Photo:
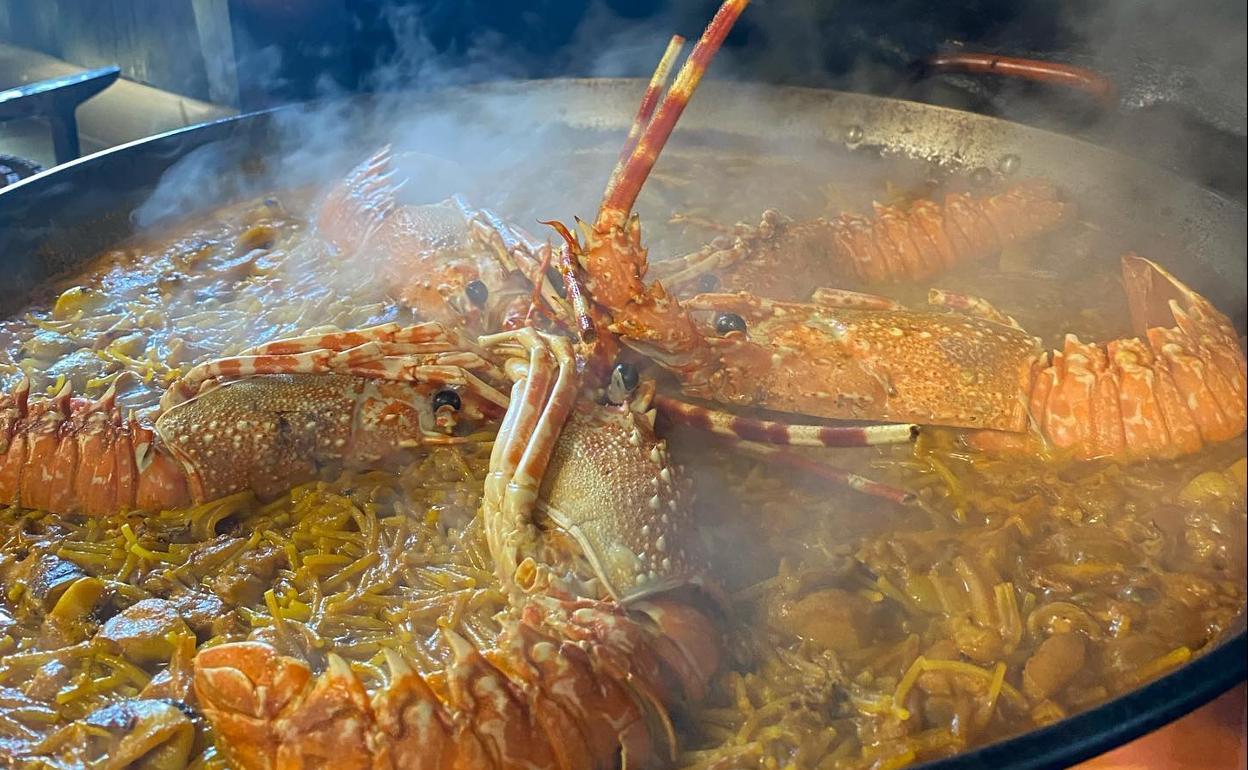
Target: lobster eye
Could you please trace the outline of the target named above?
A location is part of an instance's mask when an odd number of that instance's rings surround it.
[[[714,324],[717,333],[724,335],[733,332],[746,332],[747,328],[746,322],[740,315],[733,313],[722,313],[716,316]]]
[[[616,364],[612,371],[606,394],[606,400],[612,404],[619,405],[627,403],[638,386],[640,380],[637,368],[632,363],[622,362]]]
[[[473,280],[467,284],[465,288],[466,294],[470,301],[478,306],[484,306],[489,297],[489,291],[485,283],[480,280]]]
[[[700,292],[710,292],[715,290],[719,284],[719,279],[714,273],[706,273],[698,277],[697,286]]]
[[[435,394],[432,403],[435,412],[444,406],[450,406],[453,410],[458,411],[462,408],[462,403],[459,395],[456,391],[448,389],[444,389]]]
[[[621,362],[614,367],[613,374],[613,378],[618,377],[621,385],[628,391],[634,390],[637,386],[639,382],[639,374],[636,367],[632,363]]]

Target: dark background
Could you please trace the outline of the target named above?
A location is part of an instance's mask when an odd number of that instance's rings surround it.
[[[1164,164],[1242,198],[1246,168],[1245,2],[1189,2],[1180,0],[971,0],[967,2],[755,0],[734,29],[713,67],[711,77],[863,91],[960,107],[1076,134]],[[84,67],[120,64],[126,77],[179,94],[245,111],[348,92],[439,87],[493,79],[648,75],[671,33],[695,39],[718,6],[718,0],[425,0],[0,0],[0,42],[46,53]],[[953,50],[984,51],[1077,63],[1104,72],[1120,86],[1121,105],[1107,110],[1078,94],[989,77],[923,76],[917,65],[933,53]]]

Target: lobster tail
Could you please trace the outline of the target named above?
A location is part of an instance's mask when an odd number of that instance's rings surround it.
[[[1061,351],[1054,352],[1050,363],[1039,371],[1029,395],[1031,417],[1040,436],[1057,451],[1081,459],[1108,456],[1136,458],[1170,457],[1193,453],[1208,444],[1242,435],[1247,423],[1245,357],[1231,322],[1208,301],[1153,262],[1130,253],[1122,258],[1124,281],[1134,324],[1142,337],[1113,340],[1104,345],[1084,343],[1069,334]],[[972,436],[972,442],[985,448],[1002,442],[997,435]]]
[[[832,258],[860,281],[873,283],[922,280],[963,263],[981,260],[997,254],[1007,245],[1035,237],[1051,229],[1069,217],[1073,205],[1061,201],[1054,186],[1045,182],[1033,180],[1015,185],[996,195],[978,197],[965,193],[949,193],[942,204],[929,200],[919,200],[907,208],[876,204],[871,218],[845,214],[828,223]]]
[[[202,708],[240,768],[298,767],[332,759],[337,767],[383,768],[524,767],[564,770],[611,767],[622,754],[633,767],[653,759],[656,738],[673,741],[665,704],[674,696],[661,680],[683,682],[683,694],[700,697],[718,660],[714,649],[706,656],[710,624],[698,611],[672,603],[645,604],[642,620],[613,604],[534,597],[534,603],[523,607],[494,650],[482,652],[452,631],[444,632],[452,655],[443,672],[427,679],[412,669],[398,654],[388,650],[389,684],[370,699],[348,664],[332,655],[323,674],[313,679],[307,665],[258,642],[230,643],[202,651],[196,660],[195,689]],[[683,671],[689,678],[667,679],[672,669]]]
[[[656,273],[682,296],[697,291],[727,291],[743,289],[775,300],[805,301],[810,298],[810,284],[792,280],[793,275],[815,275],[817,281],[831,282],[846,279],[868,284],[923,280],[968,262],[990,258],[1009,245],[1037,237],[1070,218],[1074,205],[1061,200],[1051,183],[1029,179],[990,197],[950,192],[942,203],[923,198],[907,206],[875,204],[870,217],[846,213],[834,217],[795,222],[770,209],[756,226],[739,224],[704,249],[679,259],[656,263]]]
[[[185,476],[178,463],[154,448],[155,437],[150,429],[131,418],[123,418],[115,403],[115,393],[111,388],[97,401],[74,397],[67,382],[53,398],[34,401],[29,400],[29,384],[24,380],[13,393],[0,397],[0,502],[64,513],[100,514],[139,508],[153,510],[186,505],[190,500]]]
[[[338,247],[346,251],[357,251],[374,231],[380,228],[386,216],[396,208],[397,183],[393,183],[392,149],[388,144],[350,171],[344,180],[330,191],[320,208],[317,224],[321,233]]]

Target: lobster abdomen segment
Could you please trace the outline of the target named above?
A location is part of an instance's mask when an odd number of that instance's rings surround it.
[[[51,399],[30,401],[28,384],[24,382],[13,393],[0,396],[0,502],[61,513],[101,514],[143,508],[155,510],[186,505],[191,500],[182,467],[157,449],[153,432],[133,419],[123,419],[111,392],[97,402],[73,397],[67,386]]]
[[[1206,445],[1241,436],[1248,422],[1248,382],[1244,353],[1229,320],[1202,297],[1151,261],[1129,254],[1123,258],[1124,273],[1137,327],[1145,329],[1144,338],[1118,339],[1102,345],[1081,342],[1071,334],[1037,376],[1029,395],[1029,412],[1039,434],[1054,449],[1075,458],[1118,457],[1137,459],[1173,457],[1197,452]],[[970,439],[982,447],[1019,442],[999,435],[981,434]],[[1156,326],[1163,312],[1171,316],[1175,326]]]
[[[630,766],[644,766],[654,758],[655,725],[667,724],[666,701],[653,700],[653,693],[696,695],[709,671],[673,690],[652,679],[659,670],[629,663],[638,659],[663,660],[664,638],[614,604],[533,597],[538,603],[522,608],[494,650],[483,652],[452,632],[446,633],[452,656],[444,670],[426,679],[410,668],[395,652],[388,653],[389,684],[370,699],[349,666],[332,655],[327,670],[314,680],[304,662],[280,655],[266,642],[236,642],[203,650],[195,660],[195,686],[199,703],[238,766],[244,770],[307,766],[332,760],[342,767],[427,769],[519,767],[558,770],[611,767],[622,754]],[[695,633],[711,627],[690,607],[678,612]]]

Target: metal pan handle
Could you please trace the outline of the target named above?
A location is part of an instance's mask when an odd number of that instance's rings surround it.
[[[0,91],[0,121],[30,117],[46,118],[51,126],[56,162],[60,164],[79,157],[80,149],[75,111],[80,104],[102,91],[118,79],[121,70],[116,65],[51,79]]]
[[[973,75],[994,75],[1068,88],[1084,93],[1103,109],[1112,109],[1118,105],[1118,87],[1109,77],[1092,69],[1063,63],[972,52],[952,52],[934,55],[921,63],[920,70],[924,75],[955,73]]]

